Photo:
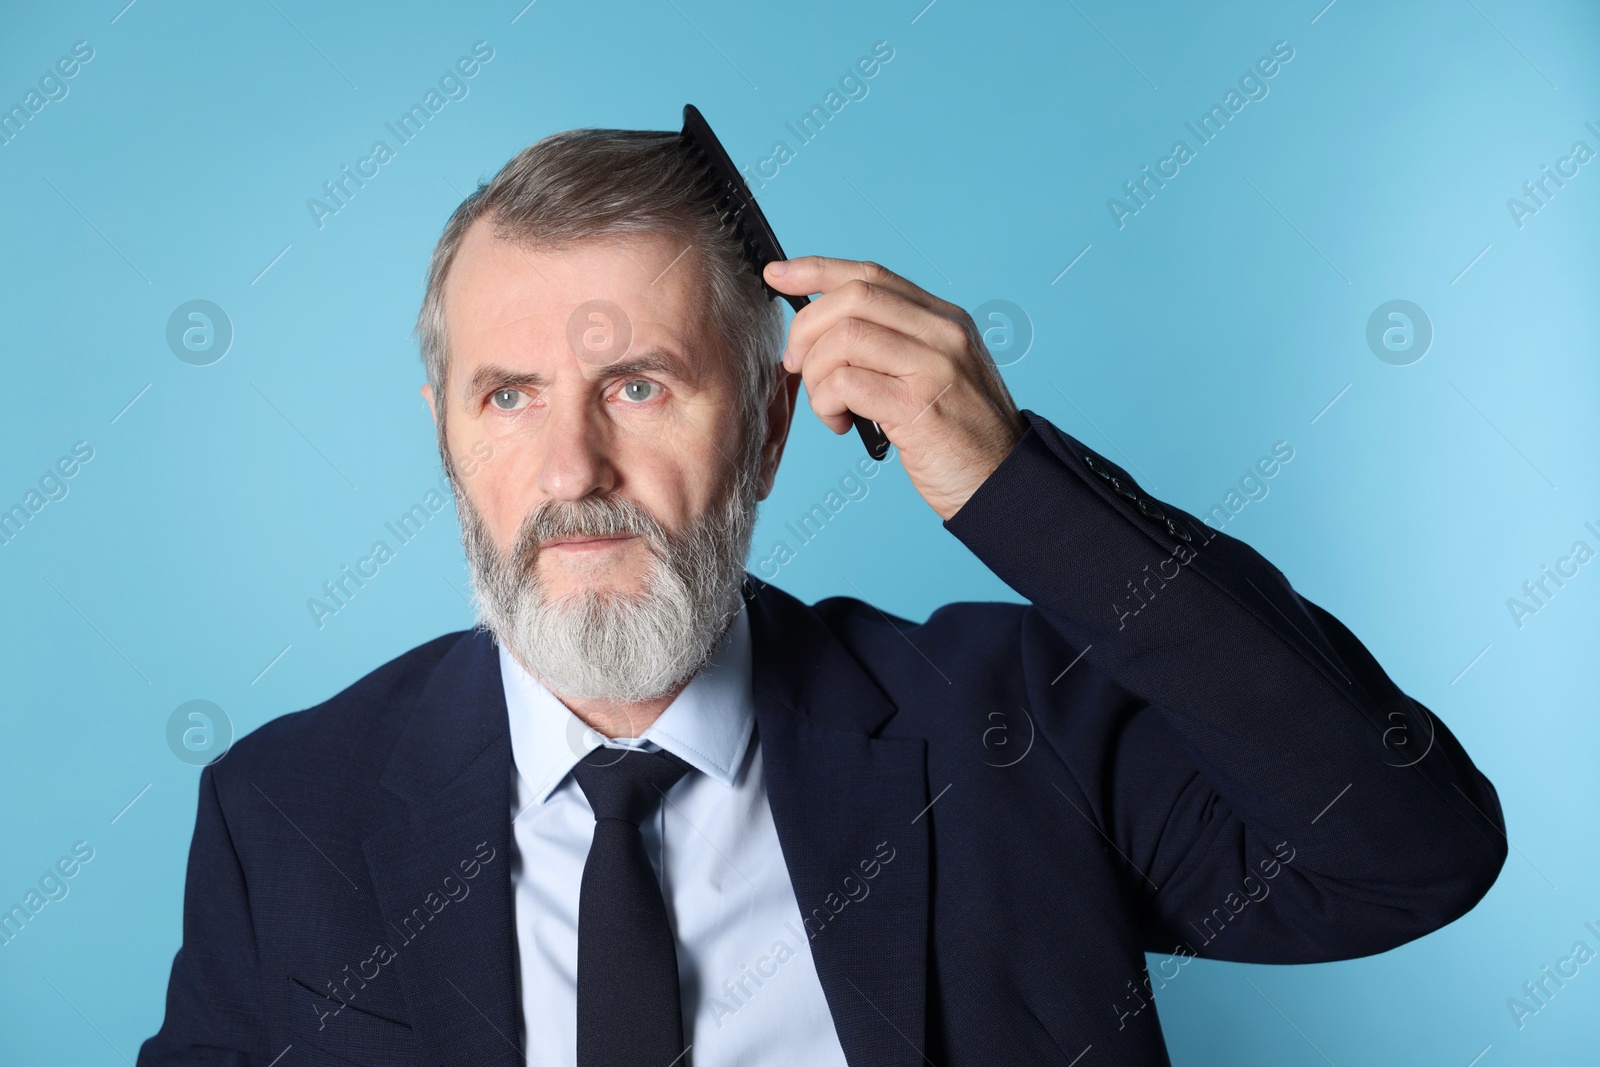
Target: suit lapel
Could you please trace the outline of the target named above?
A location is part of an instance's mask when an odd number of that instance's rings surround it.
[[[406,813],[363,841],[370,875],[389,934],[394,966],[403,986],[414,1031],[427,1063],[506,1065],[522,1062],[517,949],[511,879],[511,755],[506,707],[495,646],[489,634],[475,630],[460,638],[436,667],[388,763],[381,784],[407,801]]]
[[[924,1061],[928,926],[928,794],[925,741],[915,738],[876,738],[869,735],[895,713],[895,707],[808,606],[746,574],[745,595],[752,633],[755,712],[770,806],[819,977],[846,1057],[850,1063],[911,1067]]]

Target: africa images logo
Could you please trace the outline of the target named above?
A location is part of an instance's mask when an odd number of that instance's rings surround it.
[[[1285,39],[1273,44],[1271,56],[1262,55],[1237,81],[1237,89],[1229,87],[1219,103],[1215,103],[1193,121],[1183,123],[1195,141],[1194,148],[1184,139],[1175,140],[1167,155],[1156,161],[1153,171],[1150,164],[1143,164],[1139,176],[1123,184],[1124,199],[1113,196],[1107,199],[1106,206],[1118,230],[1124,229],[1127,219],[1140,213],[1166,184],[1180,175],[1183,167],[1197,157],[1198,149],[1210,144],[1249,103],[1266,99],[1270,91],[1268,83],[1294,58],[1295,50]]]

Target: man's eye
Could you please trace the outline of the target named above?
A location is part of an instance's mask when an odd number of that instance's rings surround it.
[[[515,409],[522,394],[518,389],[504,388],[495,391],[491,396],[491,401],[498,409],[507,411]]]
[[[660,388],[657,383],[646,379],[635,379],[624,384],[620,393],[630,400],[640,402],[647,401],[654,398],[656,390]]]

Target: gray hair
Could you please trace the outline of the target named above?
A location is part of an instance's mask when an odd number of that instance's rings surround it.
[[[549,135],[515,155],[488,183],[482,183],[454,210],[432,254],[424,298],[415,330],[426,373],[439,412],[441,457],[447,471],[452,467],[443,437],[448,365],[443,289],[462,237],[479,217],[491,219],[495,237],[553,250],[591,239],[665,233],[682,239],[691,249],[683,261],[705,288],[712,325],[736,363],[743,442],[734,465],[749,471],[767,431],[766,404],[776,384],[784,338],[782,312],[744,258],[740,241],[707,198],[705,173],[687,153],[676,132],[608,129],[573,129]]]

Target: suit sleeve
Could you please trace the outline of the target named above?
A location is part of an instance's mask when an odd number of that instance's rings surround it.
[[[1353,958],[1392,948],[1455,920],[1485,895],[1505,862],[1507,843],[1497,794],[1441,720],[1401,691],[1358,639],[1332,615],[1294,591],[1285,576],[1248,545],[1145,493],[1123,470],[1034,412],[1023,410],[1030,427],[1009,455],[945,526],[1029,604],[1022,621],[1023,660],[1032,716],[1071,775],[1059,785],[1064,819],[1088,818],[1120,855],[1145,951],[1265,963],[1311,962]],[[1090,670],[1066,670],[1080,654]]]
[[[266,1065],[269,1058],[259,1046],[263,1034],[258,973],[258,956],[244,874],[218,797],[214,764],[201,770],[197,818],[187,866],[181,945],[174,959],[167,990],[165,1016],[161,1029],[141,1046],[137,1067],[245,1067]]]

